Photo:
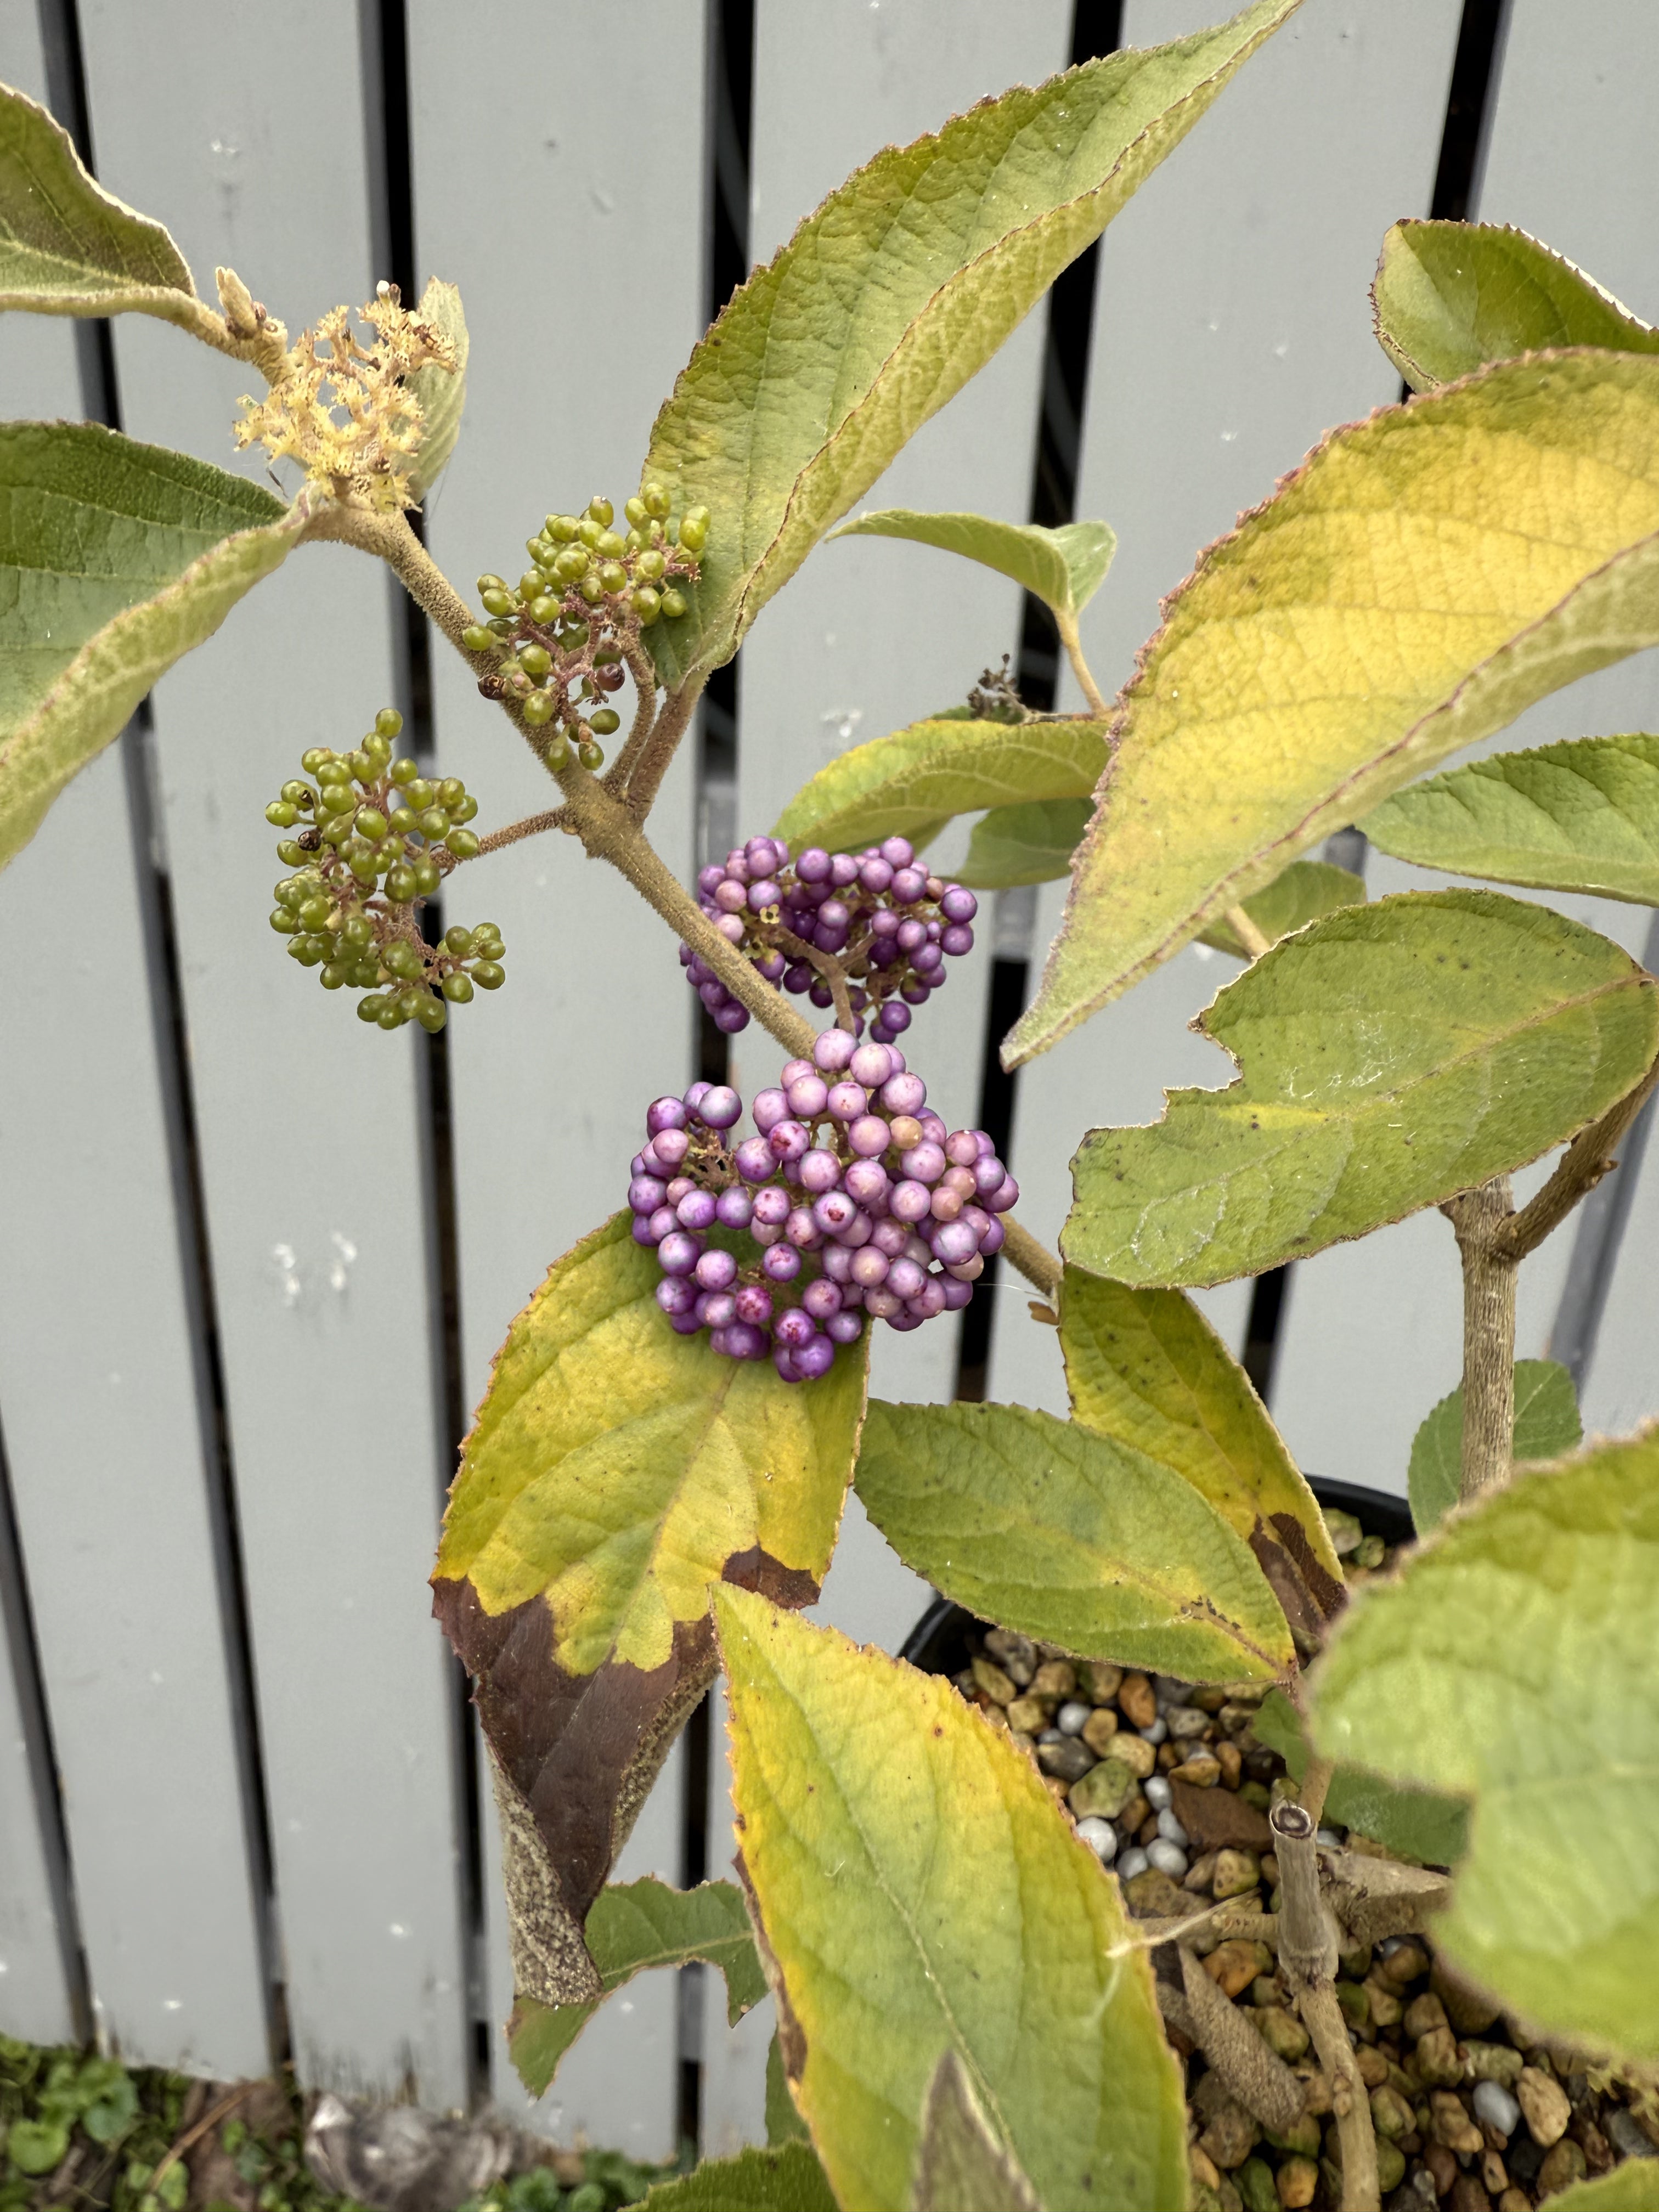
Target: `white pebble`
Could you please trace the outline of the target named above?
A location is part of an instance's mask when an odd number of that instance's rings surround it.
[[[1060,1705],[1055,1717],[1055,1726],[1063,1735],[1072,1736],[1080,1735],[1093,1709],[1081,1701],[1069,1701]]]
[[[1089,1816],[1077,1822],[1075,1832],[1079,1838],[1085,1843],[1103,1863],[1109,1863],[1115,1856],[1118,1847],[1118,1836],[1110,1820],[1098,1816]]]
[[[1125,1883],[1146,1869],[1150,1863],[1147,1850],[1139,1846],[1134,1846],[1122,1855],[1116,1863],[1116,1872]]]
[[[1147,1860],[1150,1866],[1172,1878],[1178,1879],[1188,1872],[1188,1861],[1185,1851],[1169,1839],[1160,1835],[1146,1849]]]
[[[1343,1838],[1330,1828],[1322,1826],[1316,1832],[1316,1841],[1319,1847],[1328,1849],[1343,1849]]]
[[[1472,2100],[1475,2116],[1506,2136],[1511,2135],[1518,2125],[1521,2115],[1518,2101],[1505,2087],[1495,2081],[1480,2081],[1474,2085]]]
[[[1161,1813],[1169,1808],[1171,1801],[1170,1785],[1166,1777],[1154,1773],[1141,1784],[1141,1790],[1152,1808]]]
[[[1144,1739],[1156,1745],[1163,1743],[1168,1734],[1167,1723],[1161,1714],[1151,1726],[1139,1731]]]
[[[1183,1850],[1189,1846],[1190,1838],[1173,1810],[1166,1808],[1159,1811],[1158,1821],[1158,1832],[1159,1837]]]

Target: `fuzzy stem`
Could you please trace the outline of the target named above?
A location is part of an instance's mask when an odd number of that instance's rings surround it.
[[[1235,905],[1226,909],[1224,918],[1240,940],[1252,961],[1271,950],[1271,942],[1250,917],[1243,905]]]
[[[1085,695],[1091,714],[1098,720],[1106,720],[1109,710],[1083,654],[1076,617],[1073,612],[1053,609],[1057,629],[1075,677]]]
[[[533,836],[554,830],[568,828],[568,809],[562,806],[520,820],[481,838],[477,858],[480,858]]]
[[[627,740],[603,779],[605,788],[621,797],[653,731],[658,717],[655,672],[648,655],[635,646],[624,644],[624,658],[635,686],[635,714]]]
[[[1297,1802],[1309,1815],[1316,1831],[1322,1816],[1329,1785],[1334,1771],[1334,1761],[1315,1755],[1310,1757],[1298,1787]]]
[[[653,727],[629,781],[626,803],[635,822],[643,822],[650,811],[706,682],[706,676],[699,676],[665,696]]]
[[[1527,1205],[1503,1224],[1494,1238],[1498,1250],[1518,1261],[1537,1247],[1617,1163],[1614,1152],[1659,1083],[1658,1060],[1638,1085],[1598,1120],[1574,1139],[1547,1184]]]
[[[1270,1817],[1283,1893],[1277,1929],[1279,1963],[1291,1984],[1330,2086],[1342,2153],[1343,2180],[1341,2212],[1378,2212],[1380,2199],[1375,2142],[1366,2092],[1360,2078],[1334,1984],[1338,1962],[1338,1933],[1335,1920],[1321,1891],[1316,1843],[1317,1814],[1305,1803],[1286,1799],[1275,1807]],[[1310,1763],[1304,1783],[1314,1784],[1320,1760]],[[1328,1772],[1319,1780],[1321,1799]]]
[[[1058,1293],[1063,1279],[1063,1263],[1018,1222],[1011,1212],[1001,1216],[1005,1234],[1003,1253],[1013,1267],[1036,1287],[1051,1297]]]
[[[1516,1261],[1504,1250],[1501,1237],[1513,1218],[1509,1177],[1498,1177],[1448,1202],[1443,1209],[1452,1222],[1462,1262],[1464,1321],[1463,1407],[1460,1499],[1466,1504],[1509,1482],[1513,1456]]]
[[[847,975],[839,960],[803,939],[781,924],[775,927],[770,934],[780,948],[811,964],[830,987],[836,1015],[836,1025],[852,1035],[856,1030]]]

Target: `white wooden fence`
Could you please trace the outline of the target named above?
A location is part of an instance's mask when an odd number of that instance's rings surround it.
[[[273,863],[261,806],[306,744],[349,738],[388,698],[499,823],[539,803],[537,779],[450,658],[424,655],[381,575],[352,552],[325,547],[293,561],[173,675],[0,880],[6,989],[0,1034],[0,1422],[6,1483],[0,1530],[0,2030],[50,2040],[93,2032],[133,2058],[238,2076],[291,2054],[303,2081],[524,2109],[497,2029],[510,1996],[489,1827],[460,1685],[429,1618],[425,1579],[461,1410],[480,1395],[492,1350],[547,1264],[616,1202],[640,1101],[690,1079],[692,1000],[655,919],[561,840],[519,846],[491,863],[487,906],[508,942],[508,990],[455,1021],[441,1050],[363,1030],[276,957],[264,917]],[[757,258],[872,149],[1079,53],[1178,35],[1223,12],[1219,1],[909,0],[0,0],[0,75],[83,124],[105,183],[171,226],[199,277],[227,261],[295,328],[388,270],[461,283],[473,342],[465,433],[428,517],[433,550],[459,579],[506,564],[547,507],[633,485],[653,411],[707,318],[718,177]],[[1118,529],[1118,567],[1084,623],[1093,666],[1115,684],[1190,559],[1331,425],[1398,396],[1370,333],[1366,286],[1388,222],[1455,203],[1474,157],[1469,211],[1541,234],[1650,316],[1659,307],[1659,172],[1650,157],[1659,22],[1642,0],[1468,2],[1310,0],[1109,232],[1100,253],[1075,504]],[[760,826],[833,753],[956,699],[1020,636],[1011,586],[918,550],[861,540],[825,548],[743,652],[735,793],[686,753],[653,821],[675,867]],[[1271,1402],[1304,1465],[1400,1491],[1414,1424],[1457,1377],[1457,1279],[1449,1231],[1433,1212],[1296,1267],[1279,1317]],[[769,2006],[731,2034],[695,1975],[639,1980],[589,2030],[533,2124],[663,2157],[697,2102],[707,2148],[759,2136]],[[1659,1160],[1632,1163],[1522,1276],[1522,1350],[1573,1358],[1589,1425],[1618,1430],[1659,1407]],[[1184,1025],[1231,967],[1191,950],[1018,1079],[1012,1149],[1032,1229],[1056,1236],[1083,1128],[1156,1115],[1163,1086],[1231,1073]],[[7,416],[111,414],[130,432],[234,466],[226,429],[244,373],[141,317],[96,334],[16,315],[0,327],[0,408]],[[1061,460],[1066,336],[1038,314],[902,459],[872,501],[1027,514],[1045,379]],[[892,1648],[926,1596],[851,1504],[822,1613]],[[708,1837],[688,1833],[686,1752],[670,1762],[622,1871],[724,1871],[732,1850],[718,1711]],[[1656,726],[1652,654],[1547,702],[1504,742]],[[991,961],[925,1017],[933,1089],[963,1119],[978,1110]],[[1059,1355],[1014,1285],[996,1299],[989,1394],[1060,1407]],[[877,1349],[878,1393],[948,1398],[958,1348],[945,1324]],[[994,933],[1004,953],[1038,959],[1061,905],[1056,887],[1002,901]],[[1651,963],[1643,909],[1567,902]],[[1237,1285],[1206,1302],[1241,1346],[1250,1299]],[[732,1056],[747,1085],[768,1062],[752,1029]],[[1425,878],[1373,858],[1374,890]]]

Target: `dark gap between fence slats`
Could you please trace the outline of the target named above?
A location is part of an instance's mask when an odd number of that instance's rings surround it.
[[[755,37],[755,0],[715,0],[709,11],[704,95],[706,159],[704,177],[705,304],[711,322],[750,273],[749,216]],[[741,678],[739,655],[710,677],[697,715],[695,795],[695,866],[723,858],[739,838],[737,812]],[[688,1889],[707,1878],[715,1756],[708,1698],[703,1698],[684,1729],[681,1881]],[[678,2094],[676,2131],[682,2150],[695,2154],[701,2143],[703,2014],[708,1997],[702,1968],[680,1969],[677,2014]],[[732,1045],[700,1001],[694,999],[692,1053],[698,1079],[715,1084],[729,1081]]]
[[[437,1471],[440,1508],[446,1498],[467,1421],[460,1312],[458,1206],[449,1036],[447,1029],[414,1037],[428,1299],[427,1318],[433,1349],[434,1419],[441,1443]],[[359,0],[372,246],[377,277],[390,280],[411,307],[420,298],[414,196],[407,0]],[[452,1658],[451,1776],[455,1816],[460,1929],[466,1954],[464,1996],[469,2088],[475,2108],[489,2101],[491,2053],[479,1752],[469,1679],[459,1659]],[[394,680],[410,750],[428,769],[436,770],[436,737],[430,624],[396,578],[387,574],[392,603]],[[445,924],[441,899],[434,899],[425,917],[428,935],[441,935]],[[412,512],[410,526],[423,537],[423,517]]]
[[[246,1587],[184,999],[149,702],[144,700],[118,740],[133,852],[156,1060],[161,1082],[207,1486],[206,1501],[223,1637],[244,1829],[273,2066],[286,2064],[289,2052],[266,1785]],[[82,35],[76,0],[40,0],[40,16],[51,106],[89,172],[96,174]],[[121,428],[118,386],[110,324],[76,319],[75,337],[86,418]]]
[[[79,2044],[90,2044],[94,2033],[89,1978],[75,1893],[72,1856],[66,1826],[50,1713],[47,1706],[32,1603],[24,1571],[20,1534],[3,1437],[0,1431],[0,1633],[3,1633],[19,1702],[26,1770],[33,1798],[70,2017],[70,2033]]]
[[[1098,278],[1099,248],[1094,244],[1060,273],[1047,299],[1040,403],[1029,520],[1045,527],[1058,527],[1074,520]],[[994,1140],[1000,1156],[1012,1166],[1018,1077],[1000,1064],[1000,1042],[1024,1011],[1030,980],[1036,887],[994,896],[1006,902],[1002,929],[994,932],[993,910],[985,913],[979,927],[993,956],[977,1121]],[[1002,1287],[1024,1296],[1029,1289],[992,1256],[962,1319],[956,1389],[957,1400],[981,1402],[985,1396],[994,1322]],[[1052,711],[1058,690],[1061,654],[1052,617],[1040,600],[1024,595],[1015,674],[1022,699],[1041,711]],[[1115,52],[1121,44],[1121,0],[1075,0],[1068,66]]]

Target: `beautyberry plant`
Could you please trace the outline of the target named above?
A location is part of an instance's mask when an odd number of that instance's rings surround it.
[[[1516,1361],[1516,1272],[1610,1167],[1659,1079],[1659,978],[1577,916],[1587,896],[1659,907],[1659,738],[1582,738],[1418,780],[1576,674],[1658,641],[1659,341],[1578,271],[1519,232],[1430,222],[1389,232],[1373,295],[1378,337],[1417,397],[1336,430],[1197,565],[1109,708],[1085,655],[1079,618],[1111,563],[1111,529],[890,508],[842,520],[1295,9],[1256,0],[1219,27],[1016,88],[861,168],[733,295],[656,418],[635,496],[546,515],[517,584],[485,574],[469,605],[410,526],[459,430],[468,343],[453,287],[326,315],[296,344],[230,270],[208,307],[165,231],[100,191],[43,110],[0,88],[0,307],[166,319],[264,377],[239,432],[302,477],[289,497],[87,424],[0,426],[0,862],[12,856],[163,672],[302,544],[331,539],[383,559],[558,788],[550,809],[480,838],[465,784],[399,756],[390,709],[353,750],[311,749],[266,812],[282,842],[271,927],[374,1026],[428,1028],[505,974],[494,926],[422,927],[454,872],[555,829],[619,871],[659,916],[718,1033],[763,1027],[784,1059],[749,1109],[727,1080],[682,1084],[690,1024],[669,1039],[621,1207],[556,1261],[512,1327],[460,1459],[433,1581],[435,1612],[471,1674],[499,1811],[514,1960],[514,2060],[538,2094],[599,2002],[636,1970],[699,1960],[723,1968],[732,2019],[769,1991],[777,2003],[767,2149],[659,2192],[664,2212],[721,2203],[852,2212],[1413,2207],[1443,2196],[1637,2203],[1659,2057],[1651,1746],[1659,1742],[1659,1430],[1584,1449],[1565,1370]],[[831,762],[772,826],[680,884],[646,826],[710,676],[829,536],[892,538],[984,563],[1045,605],[1086,712],[1030,714],[1006,684]],[[1016,1182],[986,1131],[949,1127],[907,1056],[989,890],[1071,876],[1067,914],[1004,1064],[1041,1053],[1200,937],[1243,965],[1194,1024],[1237,1064],[1228,1089],[1173,1091],[1157,1124],[1082,1132],[1059,1256],[1019,1221]],[[1463,1285],[1462,1387],[1427,1414],[1408,1474],[1419,1544],[1322,1512],[1246,1372],[1188,1293],[1266,1273],[1431,1208],[1447,1217]],[[902,1337],[965,1307],[993,1267],[1024,1275],[1070,1410],[870,1401],[872,1323]],[[608,1881],[662,1761],[718,1671],[725,1674],[740,1884]],[[801,1618],[822,1591],[849,1488],[901,1558],[962,1607],[952,1674],[926,1674]],[[1378,897],[1314,848],[1353,823],[1384,852],[1480,884]],[[945,823],[981,815],[957,883],[927,857]],[[1510,1177],[1553,1158],[1519,1207]]]

